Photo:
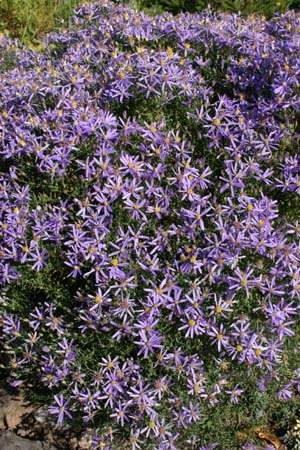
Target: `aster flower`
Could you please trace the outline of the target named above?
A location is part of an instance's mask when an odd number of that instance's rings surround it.
[[[222,323],[219,327],[215,326],[211,327],[210,335],[213,337],[212,341],[213,343],[217,343],[217,347],[219,352],[221,351],[223,347],[226,348],[229,342],[229,337],[225,335],[227,332]]]
[[[60,350],[57,350],[57,354],[63,354],[64,356],[64,360],[67,362],[71,361],[75,359],[76,353],[75,351],[76,347],[73,343],[73,339],[69,342],[64,336],[63,340],[57,345],[60,347]]]
[[[8,341],[7,340],[8,343],[13,342],[13,341],[21,336],[20,330],[21,326],[21,323],[19,319],[10,315],[5,315],[2,319],[2,326],[3,332],[9,336],[10,337]]]
[[[128,404],[123,404],[119,401],[117,406],[114,408],[115,412],[110,415],[110,417],[115,418],[116,418],[117,422],[121,424],[121,426],[124,426],[125,421],[129,421],[129,418],[127,414],[126,416],[126,412],[129,406]]]
[[[230,285],[231,290],[235,289],[237,290],[241,289],[245,289],[248,298],[250,294],[248,289],[256,285],[256,280],[250,278],[250,277],[253,273],[253,269],[248,268],[245,272],[240,270],[239,268],[236,268],[234,272],[235,272],[235,277],[229,277]]]
[[[293,336],[295,333],[293,329],[291,327],[294,323],[294,321],[280,321],[280,323],[273,326],[272,328],[272,332],[277,333],[280,341],[286,336]]]
[[[99,364],[99,366],[103,368],[103,373],[107,372],[108,370],[115,369],[118,365],[119,358],[117,357],[116,356],[113,360],[110,355],[106,358],[102,358],[102,360]]]
[[[76,385],[73,391],[74,391],[77,401],[81,403],[81,404],[85,406],[85,410],[91,412],[97,408],[99,404],[100,393],[99,391],[91,392],[90,389],[87,389],[86,392],[80,391],[77,390],[77,386]]]
[[[188,423],[197,422],[199,419],[202,412],[199,408],[199,407],[198,403],[194,403],[190,402],[188,407],[183,407],[183,411],[187,414],[188,422]]]
[[[31,312],[30,315],[34,320],[29,321],[29,325],[36,331],[41,325],[43,322],[45,318],[43,311],[37,307],[35,307],[35,312]]]
[[[166,377],[168,376],[164,376],[154,382],[154,388],[153,390],[154,392],[157,396],[160,401],[165,394],[166,396],[166,393],[169,393],[170,384],[171,384],[170,380]]]
[[[284,400],[286,401],[290,399],[294,396],[294,393],[292,389],[291,390],[292,384],[293,383],[288,383],[288,384],[281,388],[277,395],[277,398],[280,400]]]
[[[129,296],[125,298],[124,297],[122,291],[121,293],[121,298],[119,303],[117,307],[112,308],[112,312],[114,316],[120,317],[126,321],[127,317],[127,315],[133,318],[134,316],[135,310],[134,308],[136,305],[135,301],[129,298]]]
[[[50,329],[55,331],[59,334],[63,335],[64,333],[64,327],[63,322],[61,318],[53,315],[52,310],[45,322],[45,325]]]
[[[63,421],[64,421],[65,415],[69,418],[73,418],[68,408],[71,400],[69,397],[65,402],[63,394],[60,394],[60,396],[56,395],[54,395],[54,399],[56,402],[58,406],[50,406],[49,409],[50,414],[54,414],[58,415],[58,417],[57,421],[58,425],[62,425]]]
[[[20,276],[16,270],[8,263],[4,264],[0,263],[0,274],[1,280],[3,284],[10,284],[11,282],[12,281],[18,279]]]
[[[131,212],[133,218],[137,220],[146,220],[146,215],[142,210],[146,203],[146,199],[142,200],[139,198],[134,201],[127,199],[125,201],[126,206],[124,207],[127,209]]]
[[[135,341],[133,342],[141,347],[139,351],[138,350],[138,355],[143,355],[144,359],[148,357],[149,353],[153,353],[158,349],[162,349],[163,347],[161,343],[161,338],[159,334],[155,332],[153,332],[149,335],[148,336],[144,330],[140,330],[138,334],[139,334],[139,341]]]
[[[107,295],[109,291],[107,289],[107,291],[103,293],[102,289],[100,287],[96,290],[95,294],[88,294],[87,297],[88,302],[90,306],[88,311],[95,311],[99,313],[101,313],[103,308],[104,307],[110,304],[112,300]]]
[[[141,450],[142,447],[139,445],[144,443],[141,441],[140,436],[140,430],[131,430],[129,439],[131,447],[131,450]]]
[[[231,313],[233,310],[233,305],[234,301],[229,301],[231,302],[222,299],[222,298],[217,299],[217,297],[215,293],[214,295],[214,306],[208,306],[207,309],[212,311],[211,312],[211,316],[212,315],[216,314],[216,317],[228,317],[228,313]]]
[[[178,443],[178,438],[180,437],[180,433],[175,433],[177,434],[168,433],[170,434],[166,437],[162,439],[161,444],[161,448],[167,450],[175,450],[179,447],[177,447]]]
[[[146,437],[148,437],[153,434],[155,436],[159,436],[159,423],[156,415],[151,415],[147,424],[141,431],[142,435],[144,433]]]
[[[193,338],[195,334],[196,335],[200,335],[204,333],[205,329],[205,324],[206,324],[204,319],[200,319],[193,314],[194,315],[186,315],[186,318],[182,320],[185,324],[179,328],[179,332],[181,330],[186,330],[185,337],[189,337]]]
[[[234,404],[240,403],[239,402],[239,398],[243,392],[243,389],[241,389],[236,385],[233,389],[229,390],[225,390],[225,394],[226,393],[230,395],[230,402]]]
[[[187,383],[188,393],[190,395],[197,396],[195,397],[199,396],[205,392],[205,385],[204,387],[205,378],[203,377],[198,377],[194,372],[192,375],[192,379],[189,379]]]
[[[137,379],[136,387],[132,386],[128,392],[129,397],[131,398],[138,407],[140,412],[143,414],[151,415],[155,415],[154,407],[157,406],[157,402],[155,399],[155,395],[153,390],[140,379]]]

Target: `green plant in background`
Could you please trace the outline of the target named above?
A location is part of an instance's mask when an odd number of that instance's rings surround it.
[[[0,3],[0,32],[8,35],[13,38],[18,38],[25,43],[37,44],[43,34],[48,32],[57,27],[58,23],[58,18],[69,26],[72,10],[80,3],[80,0],[2,0]]]
[[[200,11],[209,7],[221,11],[233,13],[240,13],[244,16],[251,14],[258,14],[266,16],[268,18],[272,17],[275,13],[284,13],[291,9],[299,9],[300,5],[299,0],[268,0],[261,2],[254,0],[210,0],[212,1],[204,0],[156,0],[154,4],[151,0],[140,0],[136,3],[139,9],[148,9],[155,6],[158,11],[168,11],[173,14],[177,14],[183,12],[187,12],[191,13]]]
[[[240,12],[242,15],[246,16],[250,14],[257,14],[267,16],[265,17],[270,18],[276,13],[285,13],[290,9],[293,2],[292,0],[268,0],[261,2],[254,0],[222,0],[215,3],[219,10],[220,9],[232,13],[236,13]]]
[[[136,4],[140,9],[144,9],[144,8],[148,9],[152,7],[159,11],[167,11],[173,14],[177,14],[181,12],[189,12],[191,13],[200,11],[208,7],[209,2],[206,0],[157,0],[154,2],[150,0],[142,0]]]

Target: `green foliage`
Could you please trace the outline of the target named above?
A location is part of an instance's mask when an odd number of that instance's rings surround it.
[[[217,2],[217,8],[232,13],[236,13],[240,12],[242,15],[246,16],[250,14],[257,14],[267,16],[265,17],[270,18],[276,13],[284,13],[290,9],[293,2],[292,0],[268,0],[261,2],[256,1],[258,0],[222,0]]]
[[[175,14],[186,12],[192,13],[200,11],[209,7],[220,11],[232,13],[240,13],[244,16],[248,16],[250,14],[256,14],[263,15],[268,18],[272,17],[276,13],[284,13],[291,9],[300,10],[300,4],[299,0],[267,0],[263,2],[260,2],[256,0],[181,0],[156,0],[154,4],[151,0],[139,0],[135,5],[140,9],[147,9],[155,7],[158,12],[165,11]]]
[[[288,432],[285,437],[285,442],[288,447],[294,450],[300,450],[300,420],[298,419],[297,419],[293,426]]]
[[[207,8],[208,4],[207,0],[157,0],[154,4],[156,8],[166,11],[170,12],[173,14],[177,14],[181,12],[191,12],[189,13],[200,11]],[[142,8],[148,8],[153,7],[153,2],[150,0],[145,0],[140,2]]]
[[[18,38],[23,42],[27,44],[32,44],[36,46],[39,42],[42,34],[46,33],[57,27],[58,23],[57,18],[60,18],[66,25],[70,24],[70,19],[73,9],[80,3],[80,0],[2,0],[0,3],[0,32],[14,38]]]

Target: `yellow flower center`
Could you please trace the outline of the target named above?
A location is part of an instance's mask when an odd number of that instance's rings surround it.
[[[118,258],[115,258],[111,260],[111,264],[116,267],[117,266],[119,262]]]

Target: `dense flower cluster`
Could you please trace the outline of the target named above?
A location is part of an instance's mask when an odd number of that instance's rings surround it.
[[[288,400],[300,391],[300,374],[296,363],[288,367],[290,378],[284,376],[282,367],[288,365],[287,352],[299,343],[300,277],[300,224],[299,220],[300,160],[297,149],[300,127],[300,21],[291,13],[268,21],[258,18],[243,19],[235,15],[215,15],[210,12],[192,15],[150,17],[123,6],[102,2],[78,8],[70,29],[47,35],[44,53],[38,54],[2,37],[0,43],[0,177],[0,216],[1,340],[16,386],[32,376],[53,391],[52,413],[61,425],[65,419],[79,419],[92,429],[91,440],[94,448],[111,449],[118,429],[128,430],[132,450],[150,448],[163,450],[184,448],[213,449],[218,445],[199,433],[208,413],[223,404],[237,405],[248,394],[247,377],[255,376],[257,390],[262,393],[274,383],[279,386],[278,399]],[[52,283],[67,288],[72,298],[64,303],[60,297],[41,298],[22,313],[14,300],[15,291],[23,289],[25,276],[38,280],[44,272]],[[115,422],[112,432],[106,424]]]

